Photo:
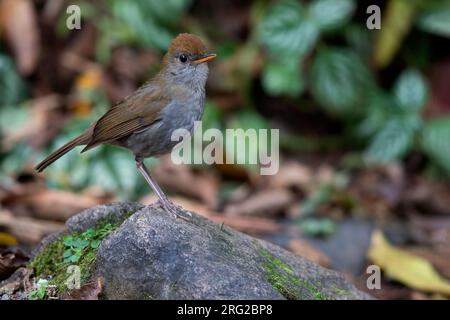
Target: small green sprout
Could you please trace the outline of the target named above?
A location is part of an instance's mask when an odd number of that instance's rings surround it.
[[[64,248],[63,258],[64,263],[74,263],[78,262],[85,251],[90,248],[94,249],[98,248],[100,244],[102,239],[114,230],[114,226],[109,223],[98,229],[94,229],[90,228],[85,231],[78,236],[68,235],[63,238]]]
[[[37,288],[29,293],[28,299],[31,300],[43,300],[47,298],[48,298],[47,291],[47,289],[49,285],[48,280],[44,279],[39,279],[36,285]]]

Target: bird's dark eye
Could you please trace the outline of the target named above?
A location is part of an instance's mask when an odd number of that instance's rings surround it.
[[[188,59],[186,55],[183,54],[179,56],[180,61],[183,63],[187,62]]]

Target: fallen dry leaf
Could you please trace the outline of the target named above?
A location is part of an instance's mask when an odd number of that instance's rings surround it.
[[[55,23],[57,19],[59,14],[65,9],[65,2],[63,1],[47,1],[44,6],[42,18],[47,24]]]
[[[289,207],[296,199],[295,195],[290,191],[286,189],[269,189],[260,191],[252,195],[248,198],[239,203],[234,203],[227,206],[224,211],[227,215],[234,216],[248,215],[253,216],[260,216],[265,217],[272,216]]]
[[[17,240],[14,236],[4,232],[0,232],[0,246],[10,246],[17,245]]]
[[[43,237],[55,232],[60,231],[64,229],[64,224],[42,220],[35,219],[27,217],[16,217],[10,212],[6,210],[0,210],[0,226],[3,226],[20,241],[35,244],[39,242]]]
[[[83,285],[78,289],[76,289],[69,291],[62,296],[62,299],[69,300],[98,300],[100,294],[101,294],[103,287],[103,279],[99,278],[95,280],[95,281],[87,283]]]
[[[30,278],[34,270],[23,267],[18,268],[9,278],[1,282],[0,291],[0,296],[7,295],[8,298],[14,300],[20,300],[27,299],[27,293],[31,290],[32,286]]]
[[[403,169],[397,165],[387,165],[367,170],[363,170],[354,177],[349,188],[350,194],[357,199],[360,206],[364,208],[366,212],[370,213],[370,217],[382,220],[390,216],[398,205],[402,198],[402,194],[406,189],[407,185],[405,181]]]
[[[450,279],[450,248],[447,248],[446,252],[443,250],[439,251],[432,250],[429,248],[421,247],[416,248],[412,248],[407,250],[413,254],[421,257],[425,259],[431,263],[442,275],[449,279]]]
[[[368,253],[369,259],[380,267],[389,277],[402,283],[409,287],[426,292],[438,293],[450,296],[450,282],[437,273],[430,262],[423,258],[410,253],[405,250],[397,248],[389,244],[381,231],[378,230],[373,233],[371,246]]]
[[[405,206],[420,208],[422,212],[425,211],[435,214],[447,215],[450,214],[450,197],[448,196],[450,191],[450,184],[442,183],[423,178],[416,178],[411,180],[411,184],[404,191],[402,201]]]
[[[198,173],[194,173],[190,167],[186,165],[176,165],[172,163],[168,157],[165,157],[154,167],[153,172],[157,181],[161,184],[171,188],[181,193],[201,200],[212,208],[216,207],[217,193],[219,182],[215,175],[207,171]]]
[[[230,204],[234,204],[239,203],[243,201],[249,197],[252,193],[252,189],[249,185],[244,183],[234,188],[234,190],[230,192],[226,199],[226,203],[230,205]]]
[[[314,177],[313,172],[310,167],[294,161],[289,161],[284,164],[276,175],[266,176],[269,181],[269,186],[273,188],[283,188],[296,187],[299,189],[304,191],[309,189]]]
[[[24,266],[24,265],[30,258],[20,250],[5,250],[2,252],[0,252],[0,280],[6,279],[16,270],[20,267]]]
[[[89,68],[82,73],[76,78],[74,91],[75,93],[72,98],[70,104],[71,111],[76,115],[81,116],[86,116],[90,114],[92,110],[93,105],[91,104],[93,103],[91,98],[87,97],[85,93],[99,88],[102,83],[102,70],[97,67],[92,67],[94,68]]]
[[[1,0],[0,5],[0,19],[1,27],[9,44],[13,51],[15,56],[20,73],[24,75],[30,75],[36,68],[40,53],[40,38],[35,9],[32,2],[28,0]]]
[[[84,209],[89,208],[106,202],[110,199],[81,194],[77,194],[66,191],[40,188],[35,184],[30,183],[29,185],[25,184],[13,186],[9,191],[9,194],[4,196],[1,200],[2,205],[17,215],[26,216],[30,216],[41,219],[46,219],[56,221],[65,221],[74,214],[78,213]]]

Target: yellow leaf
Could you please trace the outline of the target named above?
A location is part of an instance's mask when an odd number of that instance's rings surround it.
[[[450,295],[450,282],[439,275],[430,262],[423,258],[412,254],[404,250],[395,247],[388,243],[381,231],[378,230],[373,233],[371,246],[368,253],[369,259],[380,267],[389,277],[402,283],[409,287],[423,291]]]
[[[0,232],[0,245],[8,246],[9,245],[17,245],[17,239],[13,236],[9,234],[2,232]]]
[[[92,103],[86,99],[79,98],[79,99],[73,101],[73,103],[71,105],[71,109],[74,114],[80,116],[84,116],[89,115],[92,109]]]
[[[101,81],[101,73],[99,70],[95,69],[89,69],[78,77],[76,80],[76,88],[80,90],[92,89],[96,88],[100,85]]]
[[[416,1],[406,0],[389,0],[386,10],[386,13],[383,17],[380,31],[378,32],[376,42],[373,59],[376,67],[383,68],[387,66],[392,60],[400,48],[404,39],[409,32],[414,20],[416,12]]]

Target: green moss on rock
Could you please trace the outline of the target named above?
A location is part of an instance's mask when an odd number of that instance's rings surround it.
[[[265,259],[263,266],[265,270],[267,279],[274,288],[288,300],[300,300],[308,298],[301,292],[301,288],[306,289],[315,299],[322,300],[327,299],[326,295],[321,292],[318,288],[305,279],[302,279],[296,276],[293,269],[281,260],[271,254],[268,250],[261,248],[259,252]]]
[[[61,236],[48,245],[29,262],[28,267],[33,269],[35,278],[40,278],[47,279],[50,285],[54,285],[58,294],[64,293],[67,289],[66,281],[72,274],[67,272],[69,265],[77,265],[80,269],[80,281],[82,285],[90,280],[93,273],[98,249],[100,242],[120,226],[125,219],[129,217],[132,213],[124,216],[121,221],[116,221],[106,218],[99,220],[94,227],[82,232],[74,232],[69,234],[65,234]],[[73,239],[81,239],[86,240],[86,231],[92,238],[90,244],[95,242],[95,245],[88,245],[83,247],[76,262],[67,261],[65,258],[65,252],[70,252],[70,248],[64,240],[70,237]]]

